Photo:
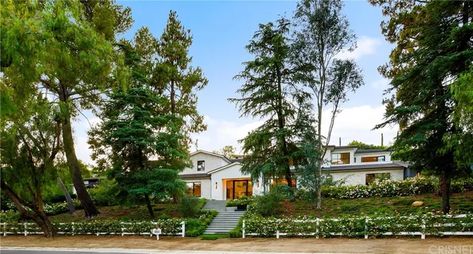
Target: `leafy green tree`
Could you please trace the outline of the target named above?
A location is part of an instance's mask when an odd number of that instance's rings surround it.
[[[469,1],[428,1],[406,0],[402,1],[380,0],[372,0],[371,3],[382,7],[384,15],[388,17],[387,21],[382,23],[382,30],[387,40],[397,45],[390,54],[390,62],[380,68],[380,72],[388,78],[392,79],[389,90],[393,92],[392,97],[386,100],[385,122],[378,126],[383,126],[390,123],[399,123],[401,132],[394,142],[395,157],[413,163],[413,167],[430,170],[440,176],[440,189],[442,197],[442,211],[447,214],[450,209],[449,200],[451,179],[470,164],[473,155],[471,147],[472,142],[471,125],[468,120],[471,107],[463,103],[471,101],[470,95],[472,88],[470,80],[473,60],[472,40],[473,36],[473,4]],[[465,89],[466,92],[458,91]]]
[[[236,153],[236,149],[235,147],[230,145],[227,145],[222,148],[222,154],[228,158],[234,158]]]
[[[360,141],[352,140],[348,145],[348,146],[352,146],[356,147],[360,149],[385,149],[388,147],[383,146],[379,146],[371,144],[367,144]]]
[[[353,60],[340,60],[339,55],[345,50],[352,50],[356,47],[354,42],[355,36],[351,33],[347,19],[342,14],[342,2],[338,0],[302,0],[297,6],[294,19],[296,24],[295,40],[291,49],[293,61],[297,71],[297,81],[306,85],[315,101],[315,118],[317,126],[317,136],[314,140],[318,142],[319,157],[316,167],[317,179],[322,177],[322,166],[327,147],[329,143],[336,116],[340,111],[341,104],[347,100],[347,93],[355,90],[363,84],[361,72]],[[328,133],[324,136],[322,132],[323,118],[323,113],[326,106],[331,108]],[[317,208],[321,208],[321,189],[319,184],[317,192]]]
[[[2,28],[1,39],[2,63],[2,74],[10,79],[13,88],[20,92],[26,93],[36,89],[47,92],[51,103],[57,103],[60,107],[60,117],[62,132],[62,142],[74,185],[87,218],[99,214],[85,187],[80,171],[80,164],[75,153],[72,126],[72,119],[78,115],[80,110],[91,109],[101,101],[101,93],[115,82],[120,81],[122,73],[119,69],[120,63],[117,59],[113,49],[114,37],[115,33],[125,31],[131,23],[128,9],[124,9],[108,1],[32,1],[22,2],[2,1]]]
[[[192,43],[192,37],[189,30],[184,28],[178,19],[176,12],[171,11],[166,26],[158,44],[159,63],[157,67],[157,72],[156,81],[158,85],[158,89],[170,99],[168,108],[171,113],[181,117],[186,120],[185,128],[186,132],[200,132],[205,130],[206,126],[203,121],[203,116],[198,113],[196,92],[202,89],[208,82],[204,75],[200,67],[195,68],[190,66],[192,58],[187,54]]]
[[[13,102],[22,102],[17,104],[15,108],[6,114],[2,113],[0,121],[0,141],[0,185],[2,194],[5,194],[12,201],[22,217],[35,221],[47,237],[55,235],[55,229],[44,210],[44,186],[55,172],[56,156],[62,149],[62,145],[60,137],[61,131],[61,124],[58,117],[58,110],[50,105],[43,94],[35,94],[27,98],[15,93],[11,87],[3,84],[9,80],[3,79],[0,85],[0,92]]]
[[[245,82],[238,91],[242,98],[232,98],[231,101],[237,104],[242,115],[262,118],[266,121],[259,127],[247,135],[243,140],[243,151],[246,155],[243,159],[242,171],[251,174],[253,178],[266,177],[264,178],[284,177],[290,187],[293,183],[291,172],[292,154],[294,150],[292,125],[295,119],[296,111],[293,100],[296,96],[297,90],[291,81],[292,70],[289,61],[289,51],[290,47],[288,43],[289,22],[285,19],[280,19],[275,23],[260,24],[259,29],[246,47],[249,52],[255,56],[254,60],[249,61],[245,63],[245,69],[239,74],[235,78]]]

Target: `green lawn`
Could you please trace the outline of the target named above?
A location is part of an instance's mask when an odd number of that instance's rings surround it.
[[[292,202],[285,201],[284,205],[284,212],[283,216],[302,216],[333,217],[348,215],[370,215],[379,213],[382,214],[410,214],[420,212],[440,212],[441,208],[441,197],[431,194],[401,197],[388,197],[382,198],[378,197],[353,199],[323,199],[322,204],[322,209],[318,210],[314,209],[312,204],[299,200]],[[473,192],[460,193],[453,194],[450,201],[452,212],[457,213],[473,213]],[[424,202],[423,207],[412,207],[411,203],[418,200]]]

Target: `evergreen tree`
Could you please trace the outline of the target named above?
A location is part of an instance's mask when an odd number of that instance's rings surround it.
[[[192,43],[192,37],[189,30],[184,28],[178,19],[176,12],[171,11],[164,31],[160,38],[158,47],[159,61],[157,68],[156,82],[160,91],[167,96],[170,100],[168,108],[171,113],[186,120],[185,128],[186,132],[200,132],[205,130],[206,126],[203,121],[203,116],[197,112],[197,101],[196,92],[202,89],[208,82],[204,76],[202,71],[199,67],[195,68],[190,66],[192,58],[187,54]]]
[[[381,126],[391,123],[399,123],[401,132],[394,142],[395,157],[412,163],[414,168],[431,170],[440,176],[440,188],[442,196],[442,209],[444,213],[449,213],[450,180],[472,163],[472,142],[471,126],[468,122],[468,103],[464,104],[465,100],[471,102],[471,96],[465,95],[472,92],[473,86],[469,81],[473,60],[473,49],[472,45],[473,33],[473,4],[469,1],[428,1],[406,0],[402,1],[380,0],[371,0],[370,2],[383,8],[383,14],[390,18],[382,24],[382,30],[387,40],[397,45],[392,51],[388,65],[380,67],[380,72],[388,78],[392,79],[389,91],[393,92],[392,97],[386,100],[386,120]],[[458,91],[459,87],[466,92]]]
[[[291,168],[293,159],[292,154],[294,150],[292,125],[296,115],[296,106],[293,101],[298,91],[291,81],[292,70],[289,61],[289,46],[288,42],[289,22],[285,19],[279,19],[276,23],[260,24],[259,29],[246,47],[249,52],[255,56],[254,60],[249,61],[245,63],[245,69],[239,74],[235,78],[245,82],[238,91],[242,97],[229,100],[237,104],[242,116],[258,117],[266,120],[261,126],[247,135],[243,140],[243,151],[246,155],[243,160],[242,172],[251,174],[253,178],[265,177],[272,178],[284,177],[288,185],[292,186]]]
[[[129,82],[127,87],[114,90],[109,95],[109,99],[102,108],[101,117],[104,121],[90,132],[90,143],[94,150],[94,158],[106,158],[99,163],[103,166],[107,163],[111,169],[109,175],[117,181],[122,195],[136,202],[145,201],[150,216],[154,217],[152,206],[152,198],[176,197],[183,194],[185,190],[185,184],[178,176],[178,172],[182,171],[189,163],[189,156],[185,140],[184,121],[181,117],[171,113],[168,108],[169,98],[159,92],[153,85],[155,66],[153,58],[154,52],[152,45],[153,39],[147,29],[140,29],[135,38],[134,46],[122,40],[121,46],[130,74]],[[151,42],[151,44],[142,43],[145,41]],[[155,161],[149,161],[152,157]],[[146,44],[151,46],[146,48]]]

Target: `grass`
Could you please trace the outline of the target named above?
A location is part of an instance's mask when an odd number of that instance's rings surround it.
[[[387,197],[383,198],[377,197],[353,199],[322,199],[322,209],[318,210],[314,208],[313,204],[302,200],[297,200],[293,202],[284,201],[284,211],[283,216],[304,216],[331,217],[336,217],[346,215],[361,215],[384,214],[411,214],[419,212],[437,212],[441,211],[441,197],[433,194],[401,197]],[[455,213],[473,213],[473,192],[460,193],[452,194],[450,201],[451,211]],[[421,207],[412,207],[412,202],[420,200],[425,204]]]
[[[227,234],[206,234],[208,235],[203,235],[201,236],[201,240],[215,240],[223,238],[229,238],[229,235]]]

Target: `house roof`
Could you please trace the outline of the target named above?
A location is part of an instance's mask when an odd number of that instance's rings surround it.
[[[191,153],[190,156],[191,156],[201,153],[213,156],[218,157],[223,159],[229,163],[231,163],[231,160],[225,156],[220,154],[207,151],[203,150],[198,150],[196,151]]]
[[[329,171],[350,170],[354,170],[375,169],[383,169],[402,168],[406,168],[407,166],[400,163],[392,162],[388,162],[390,163],[380,163],[366,164],[346,165],[335,166],[327,167],[323,167],[323,170]]]
[[[180,174],[179,176],[183,179],[210,179],[210,174],[206,173],[198,173],[196,174]]]
[[[393,150],[385,149],[357,149],[355,153],[368,153],[383,152],[390,152]]]
[[[228,168],[236,165],[240,165],[241,163],[237,161],[232,163],[231,163],[220,167],[212,170],[206,173],[208,174],[209,174],[209,175],[217,172]]]

